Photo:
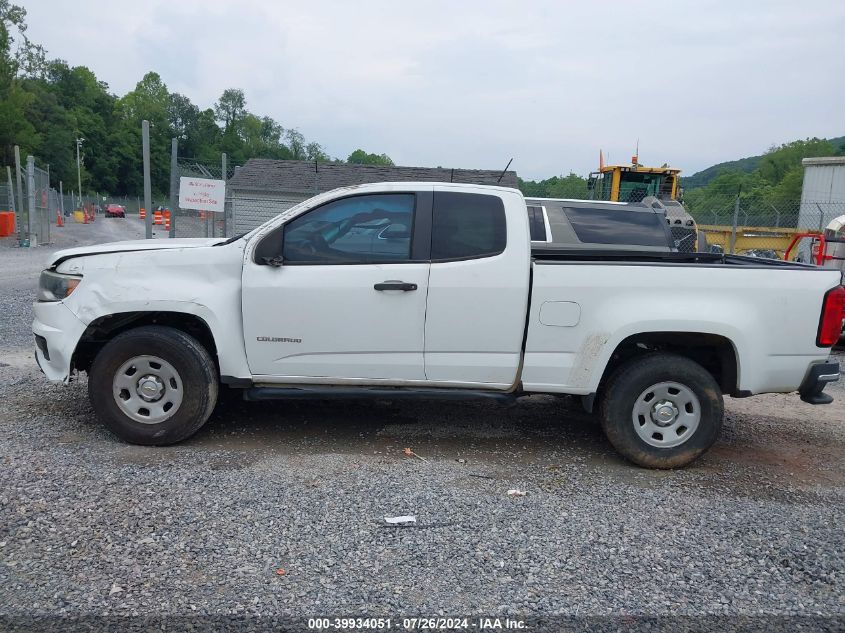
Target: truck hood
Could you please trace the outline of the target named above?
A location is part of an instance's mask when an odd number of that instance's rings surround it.
[[[225,241],[227,238],[192,238],[136,240],[113,242],[89,246],[66,249],[55,252],[51,257],[48,267],[54,266],[69,259],[78,257],[103,254],[138,251],[207,247]]]

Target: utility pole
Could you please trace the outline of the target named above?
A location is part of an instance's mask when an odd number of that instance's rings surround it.
[[[76,139],[77,170],[78,172],[78,190],[80,205],[81,207],[82,198],[81,175],[80,148],[85,139],[81,137]]]

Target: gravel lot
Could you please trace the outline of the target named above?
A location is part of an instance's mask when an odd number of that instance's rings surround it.
[[[33,361],[29,326],[37,276],[51,248],[143,236],[142,223],[131,217],[54,229],[57,245],[30,250],[0,247],[0,617],[42,617],[39,628],[55,622],[47,616],[242,616],[248,627],[262,622],[252,616],[291,618],[304,630],[304,618],[318,616],[475,616],[708,616],[717,629],[735,622],[714,616],[767,616],[769,626],[798,624],[781,616],[825,616],[806,625],[836,630],[845,625],[845,391],[841,382],[828,390],[838,398],[831,406],[815,407],[800,402],[795,394],[728,400],[724,434],[715,448],[690,468],[675,472],[646,471],[624,463],[607,444],[597,424],[568,399],[535,395],[508,409],[489,403],[387,402],[246,403],[226,397],[198,436],[173,448],[141,448],[120,443],[97,424],[87,400],[85,377],[65,388],[46,384]],[[381,517],[415,513],[417,528],[383,528]],[[411,448],[426,460],[403,456],[404,447]],[[528,493],[523,497],[508,497],[512,487]]]

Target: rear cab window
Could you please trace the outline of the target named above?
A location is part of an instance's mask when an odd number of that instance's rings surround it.
[[[529,221],[530,239],[533,242],[547,242],[551,241],[547,226],[548,222],[544,207],[536,205],[528,205],[527,208]]]
[[[506,246],[506,220],[504,204],[500,197],[494,195],[458,192],[436,191],[434,195],[432,224],[431,261],[445,261],[489,257],[502,253]]]

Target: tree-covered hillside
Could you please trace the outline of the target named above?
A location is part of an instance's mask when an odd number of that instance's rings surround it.
[[[683,177],[683,186],[688,190],[707,185],[718,176],[722,173],[729,172],[751,173],[758,168],[765,154],[720,163],[707,168],[689,176]],[[828,140],[834,150],[834,155],[841,155],[845,154],[845,136],[829,139]],[[772,149],[776,149],[775,145]]]
[[[122,96],[115,95],[90,69],[47,58],[45,49],[27,38],[25,8],[0,0],[0,165],[14,165],[13,147],[19,144],[22,157],[33,154],[41,165],[49,163],[52,185],[64,180],[67,190],[77,182],[76,161],[76,138],[82,138],[82,180],[84,192],[107,192],[114,195],[137,195],[142,192],[141,147],[141,120],[150,120],[152,190],[160,194],[169,188],[170,138],[179,138],[179,155],[212,164],[219,164],[222,151],[228,154],[230,164],[241,164],[253,157],[343,162],[328,155],[321,144],[306,139],[296,128],[286,127],[269,116],[251,113],[243,90],[228,88],[211,107],[201,108],[184,95],[171,92],[157,72],[147,72],[133,90]],[[357,149],[347,160],[355,163],[392,164],[390,157]]]

